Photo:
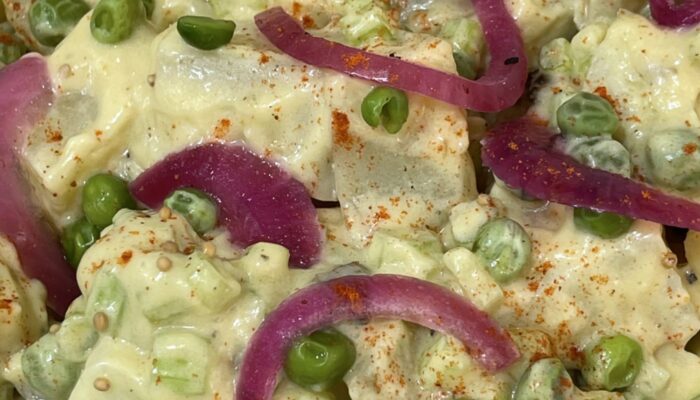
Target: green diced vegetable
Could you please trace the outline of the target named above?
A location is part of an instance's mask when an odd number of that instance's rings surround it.
[[[83,189],[82,198],[82,207],[87,220],[101,230],[110,225],[113,218],[119,210],[125,208],[136,209],[136,203],[129,191],[127,183],[123,180],[110,174],[97,174],[88,179]]]
[[[566,153],[585,165],[617,174],[629,177],[631,173],[631,159],[629,151],[619,142],[608,137],[599,136],[595,137],[568,137],[566,141]]]
[[[221,312],[230,305],[240,292],[240,287],[235,280],[229,284],[226,279],[217,269],[214,265],[205,259],[200,257],[193,257],[192,261],[195,265],[195,270],[189,278],[195,294],[207,308],[214,312]]]
[[[473,58],[463,53],[458,52],[454,52],[453,56],[458,74],[463,77],[469,79],[475,79],[477,76],[477,67],[476,63]]]
[[[634,220],[626,216],[608,212],[600,212],[593,210],[582,208],[574,208],[574,222],[576,227],[604,239],[614,239],[628,232]]]
[[[296,341],[288,353],[284,368],[288,378],[293,382],[303,387],[317,391],[326,390],[338,383],[354,364],[356,356],[356,350],[351,340],[341,333],[333,329],[326,329],[317,331]]]
[[[91,347],[95,344],[99,337],[93,326],[93,321],[81,314],[74,314],[62,322],[60,328],[56,334],[57,342],[62,356],[69,361],[78,362],[84,362]]]
[[[564,367],[559,359],[551,358],[546,358],[537,361],[530,366],[521,377],[514,392],[513,400],[564,400],[562,384],[562,379],[566,377]]]
[[[180,214],[186,219],[197,233],[201,235],[211,230],[216,226],[217,220],[217,207],[214,202],[207,194],[195,189],[188,188],[186,189],[180,189],[175,191],[165,199],[164,204],[168,207]]]
[[[655,182],[679,190],[689,190],[698,188],[700,184],[700,131],[688,129],[678,129],[656,133],[648,139],[646,152],[651,169],[651,175]]]
[[[634,340],[622,334],[603,338],[593,346],[586,349],[585,354],[585,362],[582,371],[585,380],[592,389],[602,389],[610,391],[623,389],[631,385],[635,380],[641,368],[643,361],[642,347]]]
[[[206,390],[210,356],[209,344],[205,339],[190,333],[167,333],[156,336],[153,345],[153,373],[156,379],[176,393],[187,395],[194,395],[203,394]]]
[[[28,51],[27,47],[23,43],[15,34],[15,30],[9,22],[2,22],[0,25],[0,69],[4,63],[6,65],[15,61]]]
[[[183,16],[178,19],[177,24],[177,30],[185,42],[194,47],[203,50],[213,50],[228,44],[232,39],[236,26],[233,21],[227,20],[214,19],[202,16]]]
[[[406,121],[408,117],[409,106],[407,96],[403,91],[388,87],[374,87],[364,99],[361,106],[361,113],[363,118],[367,124],[373,127],[377,127],[381,124],[389,133],[397,133]]]
[[[472,250],[481,258],[492,277],[499,282],[507,282],[517,277],[530,261],[532,246],[530,239],[526,231],[516,222],[507,218],[496,218],[483,225],[479,230]]]
[[[77,23],[91,8],[81,0],[39,0],[30,7],[28,16],[30,28],[35,38],[42,44],[46,46],[56,46],[67,36]]]
[[[22,371],[32,389],[41,395],[47,400],[60,400],[67,399],[80,374],[80,364],[66,360],[60,353],[56,336],[50,334],[44,336],[25,350],[22,355]]]
[[[155,6],[154,0],[142,0],[142,1],[146,15],[146,17],[150,19],[152,16]]]
[[[539,62],[542,70],[547,71],[571,72],[574,66],[574,62],[571,56],[571,45],[569,41],[564,38],[557,38],[543,46],[540,52]]]
[[[100,0],[93,11],[91,19],[91,32],[93,37],[101,43],[108,44],[115,44],[128,39],[131,35],[138,21],[144,6],[139,0]]]
[[[85,252],[99,239],[100,233],[99,229],[86,220],[86,218],[82,218],[65,228],[61,237],[61,243],[68,261],[74,268],[78,266]]]
[[[608,101],[594,94],[586,92],[580,92],[564,103],[558,108],[556,114],[558,126],[564,135],[583,136],[596,136],[604,134],[613,134],[617,129],[619,121],[615,111]]]
[[[447,40],[451,42],[457,71],[459,75],[468,79],[475,79],[478,71],[481,65],[481,60],[484,52],[485,42],[482,29],[478,19],[474,18],[460,18],[447,21],[443,26],[439,35]]]
[[[110,273],[102,270],[96,277],[87,301],[87,317],[92,319],[96,329],[99,331],[114,333],[120,324],[126,301],[126,291],[117,277]]]

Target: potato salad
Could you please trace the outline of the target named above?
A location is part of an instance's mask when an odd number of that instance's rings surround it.
[[[0,7],[0,181],[5,190],[0,199],[0,400],[699,400],[700,389],[700,3],[696,0],[319,0],[2,0]]]

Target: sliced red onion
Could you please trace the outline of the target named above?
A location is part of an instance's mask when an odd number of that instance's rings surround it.
[[[651,14],[654,20],[659,24],[664,26],[673,27],[690,26],[700,23],[700,0],[683,0],[679,2],[675,0],[649,0]]]
[[[496,176],[512,187],[519,189],[532,196],[575,207],[583,207],[622,214],[635,218],[644,219],[671,226],[700,230],[700,204],[667,194],[646,184],[629,179],[617,174],[585,166],[567,155],[558,152],[556,144],[558,135],[553,134],[549,129],[526,118],[522,118],[497,127],[483,142],[482,153],[482,162],[491,169]]]
[[[316,211],[304,186],[275,164],[257,155],[240,144],[211,143],[190,148],[170,155],[146,171],[130,184],[130,188],[135,198],[153,209],[159,207],[167,196],[178,188],[191,187],[206,192],[218,201],[220,222],[228,229],[235,244],[244,246],[263,241],[282,245],[290,250],[290,262],[293,266],[309,267],[319,260],[321,245],[321,231],[317,218]]]
[[[270,400],[276,388],[278,373],[294,340],[321,328],[344,321],[377,318],[399,319],[418,324],[455,337],[463,343],[471,355],[488,371],[497,371],[507,367],[519,358],[519,352],[507,334],[485,313],[479,310],[464,298],[441,286],[411,277],[395,275],[374,275],[370,276],[347,276],[315,284],[300,290],[288,298],[267,316],[250,341],[241,365],[236,391],[236,400]]]
[[[396,88],[419,93],[460,107],[483,112],[497,112],[514,105],[524,92],[527,75],[527,62],[519,30],[502,0],[473,0],[474,8],[483,28],[491,59],[485,75],[474,81],[435,69],[349,47],[336,42],[313,36],[306,32],[298,22],[279,7],[269,9],[255,16],[256,24],[262,33],[280,50],[301,61],[315,66],[329,68],[353,76]]]
[[[8,238],[14,245],[18,253],[23,270],[31,278],[40,280],[46,286],[48,306],[59,315],[63,315],[69,305],[80,293],[75,276],[75,270],[69,266],[65,259],[55,233],[43,218],[39,209],[33,205],[30,189],[20,170],[18,155],[23,149],[29,128],[37,123],[48,111],[53,95],[45,61],[40,55],[29,55],[7,66],[0,70],[0,186],[3,192],[0,198],[0,233]]]

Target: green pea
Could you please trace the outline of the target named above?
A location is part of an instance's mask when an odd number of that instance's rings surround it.
[[[409,109],[407,96],[403,91],[388,87],[374,87],[364,99],[361,105],[361,113],[363,118],[367,124],[373,127],[377,127],[381,124],[388,133],[397,133],[406,121],[408,117],[408,113]]]
[[[93,11],[90,26],[92,35],[98,42],[106,44],[115,44],[128,39],[131,35],[137,23],[144,6],[139,0],[100,0]]]
[[[0,66],[9,64],[15,61],[28,51],[27,47],[23,43],[16,35],[13,26],[8,22],[2,22],[0,25],[0,37],[4,40],[0,40]]]
[[[499,282],[507,282],[517,277],[529,262],[532,250],[532,244],[526,231],[516,222],[508,218],[497,218],[486,223],[479,229],[472,249],[482,260],[491,276]]]
[[[698,188],[700,184],[700,130],[678,129],[656,133],[648,139],[646,151],[652,179],[657,183],[678,190],[689,190]]]
[[[36,342],[23,351],[21,359],[22,370],[31,388],[44,398],[51,399],[67,399],[80,374],[80,364],[66,360],[62,355],[55,335],[50,334],[42,337]]]
[[[198,234],[202,234],[211,230],[216,226],[217,220],[217,208],[213,200],[205,193],[195,189],[187,188],[177,190],[165,199],[164,204],[184,217]]]
[[[341,333],[334,329],[327,329],[317,331],[308,336],[301,338],[294,343],[287,356],[284,367],[286,374],[291,381],[303,387],[318,391],[327,390],[339,382],[354,364],[356,356],[356,350],[351,340]]]
[[[65,228],[61,237],[61,243],[68,261],[73,267],[77,267],[84,254],[99,238],[100,234],[100,230],[92,224],[84,217]]]
[[[586,92],[580,92],[562,104],[556,111],[556,116],[558,125],[563,134],[567,135],[582,136],[595,136],[603,134],[612,134],[616,131],[619,124],[618,118],[613,108],[608,101],[594,94]]]
[[[623,389],[631,385],[635,380],[641,368],[643,361],[642,347],[634,340],[624,335],[619,335],[604,337],[593,346],[586,349],[584,363],[582,370],[584,378],[589,386],[593,389],[603,389],[609,391]]]
[[[227,20],[214,19],[202,16],[183,16],[178,19],[177,24],[177,28],[178,32],[185,42],[194,47],[203,50],[213,50],[228,44],[232,39],[236,26],[233,21]]]
[[[590,167],[629,177],[632,169],[630,153],[622,144],[611,138],[599,136],[600,137],[568,137],[566,140],[565,152],[581,163]]]
[[[604,239],[614,239],[628,232],[634,220],[626,216],[608,212],[601,212],[584,208],[574,208],[574,222],[576,227]]]
[[[562,380],[566,375],[564,367],[562,363],[559,359],[551,358],[545,358],[537,361],[529,366],[518,382],[513,395],[513,400],[563,400],[564,396],[562,384]]]
[[[129,191],[127,183],[123,180],[110,174],[97,174],[87,180],[83,189],[82,198],[82,207],[87,220],[101,230],[110,225],[113,218],[119,210],[125,208],[136,209],[136,204]]]
[[[38,42],[46,46],[56,46],[67,36],[77,23],[91,8],[81,0],[39,0],[30,7],[28,16],[30,29]]]

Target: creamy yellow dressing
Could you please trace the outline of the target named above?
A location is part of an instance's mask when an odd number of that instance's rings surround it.
[[[367,6],[342,1],[300,2],[157,0],[152,25],[140,25],[130,39],[115,46],[99,44],[91,37],[88,14],[48,59],[56,97],[51,113],[31,134],[23,162],[41,202],[55,225],[62,226],[80,216],[80,189],[87,177],[107,170],[130,180],[172,152],[208,141],[241,141],[288,170],[319,200],[338,200],[341,208],[318,211],[326,237],[322,262],[308,270],[288,269],[289,251],[275,244],[259,243],[245,249],[233,247],[222,230],[199,237],[181,216],[123,209],[83,258],[76,276],[83,295],[73,303],[64,323],[42,338],[56,340],[80,370],[69,399],[199,400],[232,398],[239,363],[250,338],[269,311],[300,287],[346,274],[389,273],[407,275],[441,284],[466,297],[508,329],[523,356],[514,366],[495,375],[483,371],[456,340],[400,321],[377,320],[342,323],[337,327],[355,343],[358,359],[344,379],[352,399],[507,399],[529,364],[543,357],[559,357],[569,369],[581,369],[583,349],[601,337],[622,332],[641,344],[645,362],[634,384],[624,394],[599,391],[584,392],[570,384],[563,393],[564,399],[638,399],[691,400],[700,394],[700,385],[690,378],[700,373],[700,358],[683,347],[700,329],[700,285],[687,280],[687,272],[700,271],[699,240],[693,232],[687,242],[689,266],[679,271],[658,225],[640,220],[622,237],[606,241],[576,229],[569,206],[521,200],[497,182],[489,195],[477,195],[465,111],[412,93],[408,120],[397,136],[364,123],[359,107],[371,84],[330,71],[306,66],[274,49],[259,33],[250,20],[255,13],[278,3],[313,25],[315,34],[352,43],[342,17]],[[571,40],[567,61],[547,46],[542,59],[554,72],[539,95],[535,112],[548,119],[560,103],[579,90],[598,91],[613,101],[624,125],[618,135],[644,170],[643,148],[656,130],[698,124],[694,103],[700,92],[696,50],[697,32],[662,31],[644,18],[617,8],[640,10],[644,1],[612,0],[586,2],[513,0],[506,3],[522,30],[532,67],[542,46],[553,38],[573,35],[576,27],[584,29]],[[388,18],[388,25],[413,24],[414,33],[395,30],[386,37],[360,40],[371,50],[455,73],[452,44],[435,36],[443,19],[472,18],[473,10],[451,1],[409,3],[416,15]],[[533,242],[533,255],[523,275],[508,283],[497,283],[471,248],[481,225],[497,217],[509,217],[521,223]],[[11,320],[7,350],[1,325],[0,362],[46,330],[41,286],[16,279],[17,257],[0,240],[0,277],[26,292],[15,297],[33,312]],[[171,24],[178,16],[192,13],[232,18],[239,24],[232,42],[216,51],[204,52],[185,44]],[[203,366],[192,380],[203,384],[185,393],[158,368],[158,359],[178,340],[183,352]],[[2,376],[27,398],[38,395],[27,379],[22,350],[7,360]],[[327,399],[331,396],[305,390],[282,376],[274,399]],[[94,318],[106,289],[120,300],[106,310],[109,324],[99,331]],[[76,325],[89,331],[86,337],[71,336]],[[15,329],[32,320],[32,334]]]
[[[46,291],[43,285],[38,281],[28,279],[22,272],[17,254],[12,244],[4,237],[0,235],[0,366],[4,365],[9,359],[11,355],[37,339],[47,331]],[[0,368],[0,399],[10,399],[12,388],[3,377],[2,370]]]
[[[616,136],[630,152],[636,175],[654,181],[647,150],[650,139],[656,134],[672,129],[696,128],[700,126],[697,111],[697,100],[700,93],[700,65],[697,58],[700,35],[699,29],[673,30],[660,28],[642,16],[622,10],[609,26],[599,24],[590,26],[579,33],[572,41],[570,48],[553,48],[549,54],[543,52],[543,62],[549,65],[558,63],[550,61],[566,58],[566,65],[560,64],[551,74],[547,74],[547,85],[540,91],[535,112],[549,120],[558,106],[575,93],[582,91],[595,93],[609,100],[620,118],[621,128]],[[684,193],[693,198],[697,197],[697,190]]]

